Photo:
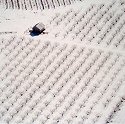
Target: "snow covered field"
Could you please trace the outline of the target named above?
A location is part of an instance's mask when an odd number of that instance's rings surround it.
[[[78,1],[84,1],[82,0],[0,0],[0,4],[3,5],[4,8],[11,9],[17,9],[30,10],[28,9],[32,10],[36,10],[40,9],[41,10],[46,9],[55,8],[59,6],[64,6],[69,5]]]
[[[21,10],[17,5],[17,0],[1,0],[0,11],[0,124],[7,124],[59,124],[104,124],[108,123],[113,124],[125,124],[125,1],[123,0],[97,0],[86,0],[82,1],[64,0],[60,7],[55,3],[60,0],[48,0],[51,7],[44,7],[47,9],[41,11],[41,4],[39,4],[40,0],[32,0],[32,7],[34,4],[34,8],[31,8],[31,5],[28,0],[24,0],[20,1],[20,5],[22,5],[26,2],[26,8],[21,6]],[[37,36],[31,36],[29,30],[40,21],[45,25],[45,34],[41,34]],[[49,6],[44,3],[44,6]],[[12,3],[15,3],[13,7]]]

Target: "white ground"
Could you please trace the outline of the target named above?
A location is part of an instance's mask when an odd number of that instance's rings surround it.
[[[125,48],[125,3],[121,5],[122,1],[117,0],[113,5],[112,1],[107,0],[103,1],[87,0],[82,3],[80,2],[65,7],[61,7],[54,9],[40,11],[40,10],[33,11],[29,10],[26,11],[22,10],[16,10],[9,9],[5,10],[1,5],[0,8],[0,81],[0,122],[8,122],[12,124],[20,122],[24,124],[39,123],[41,122],[49,124],[53,124],[57,123],[64,124],[70,123],[77,124],[94,124],[92,123],[101,124],[106,123],[121,124],[125,124]],[[43,22],[46,26],[46,30],[47,34],[42,34],[39,36],[31,37],[28,32],[37,22]],[[48,44],[48,46],[43,52],[40,50]],[[72,73],[79,67],[81,68],[76,73]],[[45,85],[41,83],[45,80]],[[66,83],[67,78],[70,80]],[[80,27],[84,25],[84,29]],[[86,37],[82,37],[84,33]],[[84,49],[83,53],[80,49]],[[61,116],[63,112],[65,116]],[[8,32],[13,32],[12,35]],[[46,106],[47,102],[50,105]],[[80,105],[85,106],[80,108]],[[83,14],[85,18],[82,18]],[[108,27],[112,26],[111,29]]]

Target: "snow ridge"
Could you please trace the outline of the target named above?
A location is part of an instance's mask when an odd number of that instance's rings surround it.
[[[125,59],[124,55],[118,52],[114,53],[111,51],[106,51],[99,49],[89,48],[83,45],[80,45],[46,41],[29,39],[24,37],[20,38],[16,37],[12,37],[9,39],[1,39],[0,49],[1,51],[0,56],[3,60],[0,64],[0,120],[7,123],[12,124],[22,123],[25,124],[30,124],[32,123],[37,124],[44,123],[51,124],[55,123],[58,124],[67,123],[65,124],[71,123],[75,124],[82,123],[88,124],[101,123],[101,124],[109,122],[110,118],[112,114],[116,108],[120,103],[125,96],[124,92],[125,88]]]

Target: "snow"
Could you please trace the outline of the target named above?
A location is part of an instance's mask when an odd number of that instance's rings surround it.
[[[55,1],[51,0],[20,0],[22,1],[18,0],[20,1],[14,0],[10,0],[12,1],[8,0],[4,1],[6,0],[0,0],[0,4],[5,8],[10,9],[15,9],[30,10],[42,10],[46,9],[55,8],[60,6],[64,6],[69,5],[74,3],[84,1],[82,0],[53,0]]]
[[[78,1],[73,4],[66,6],[67,7],[61,6],[56,8],[46,9],[41,11],[40,8],[31,10],[19,9],[19,10],[15,7],[5,9],[3,0],[1,0],[0,13],[0,123],[19,124],[41,124],[39,123],[50,124],[103,124],[107,123],[116,124],[124,124],[125,120],[124,116],[125,114],[125,38],[125,16],[124,11],[125,5],[124,1],[117,0],[113,1],[109,0],[104,1],[86,0],[82,2]],[[32,37],[29,32],[32,27],[41,21],[45,26],[45,34],[40,34],[42,35]],[[36,4],[33,0],[31,4]]]

